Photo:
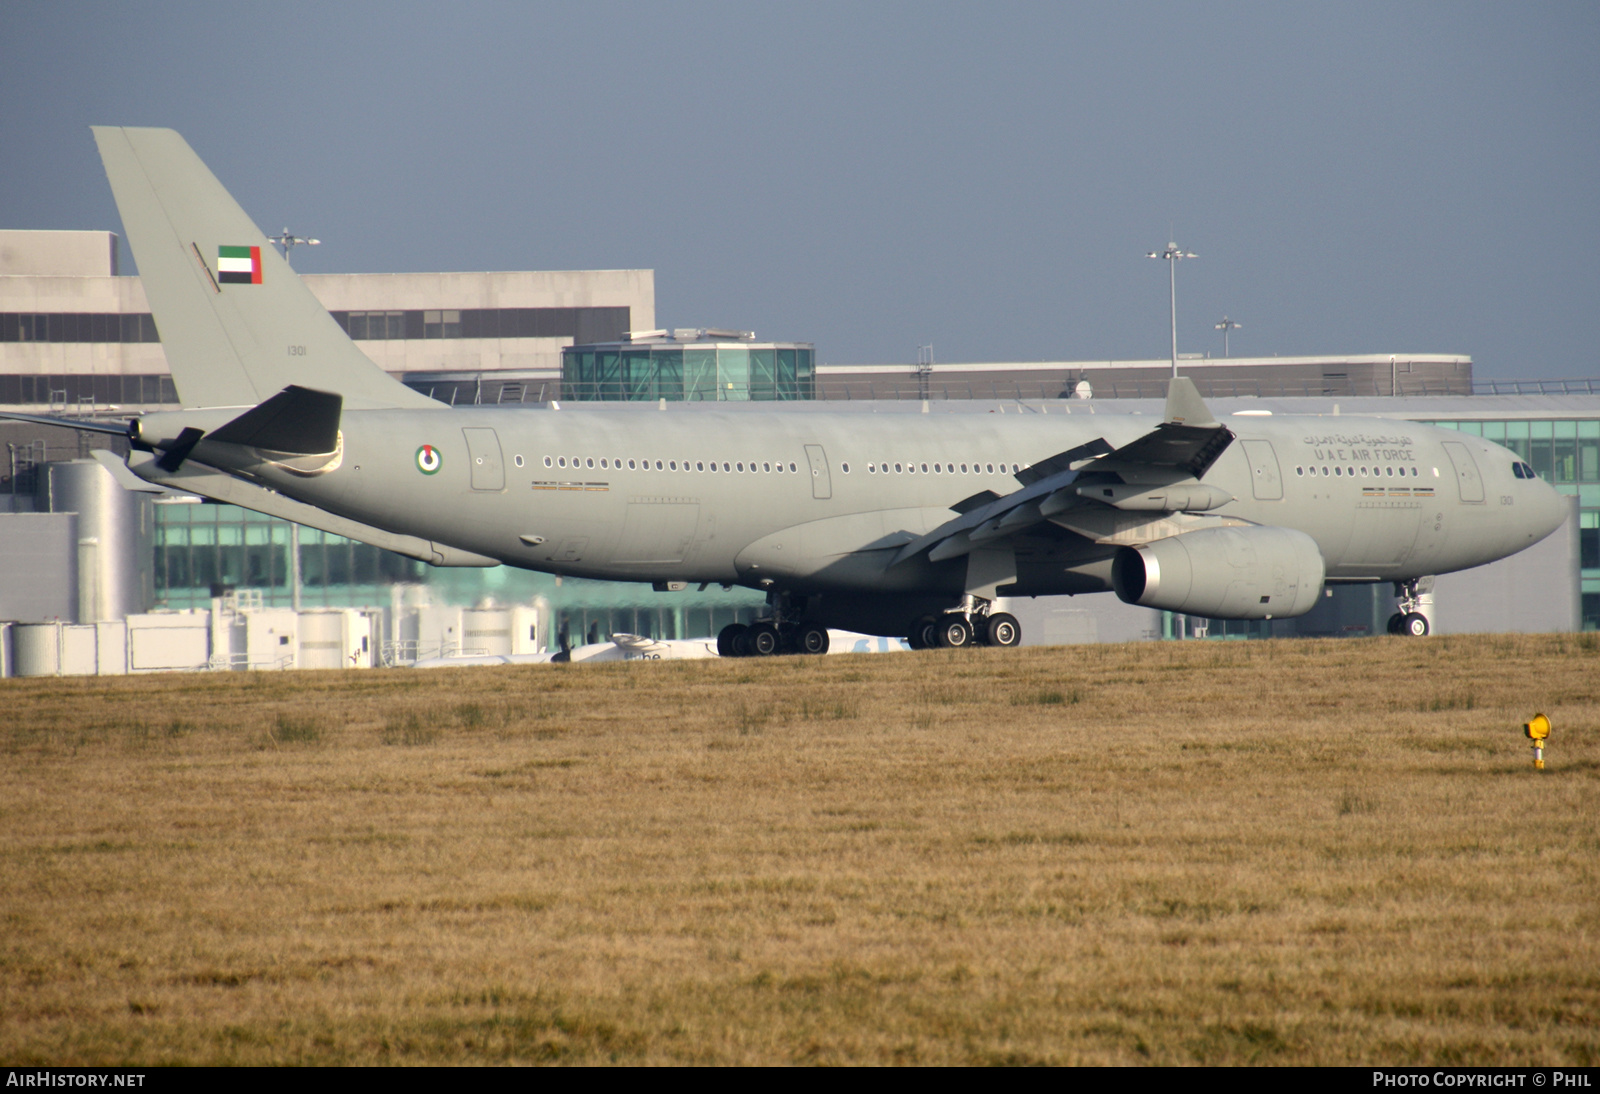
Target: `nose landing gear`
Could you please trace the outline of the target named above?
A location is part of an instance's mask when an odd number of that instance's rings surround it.
[[[1428,611],[1432,606],[1433,599],[1432,592],[1434,579],[1431,575],[1393,583],[1399,610],[1388,619],[1387,629],[1389,634],[1423,637],[1430,633],[1431,627]]]

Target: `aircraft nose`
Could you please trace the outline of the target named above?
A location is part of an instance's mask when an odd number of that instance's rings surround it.
[[[1539,503],[1536,509],[1538,523],[1537,528],[1538,532],[1537,539],[1542,539],[1554,532],[1564,524],[1571,515],[1571,508],[1567,496],[1559,492],[1550,484],[1540,481]]]

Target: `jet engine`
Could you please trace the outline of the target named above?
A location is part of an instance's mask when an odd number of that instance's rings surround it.
[[[1258,619],[1293,617],[1305,614],[1316,604],[1325,576],[1325,564],[1315,540],[1301,531],[1282,527],[1252,526],[1205,529],[1120,549],[1114,557],[1112,571],[1114,589],[1123,602],[1215,618]]]

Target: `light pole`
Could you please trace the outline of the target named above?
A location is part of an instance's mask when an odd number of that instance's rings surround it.
[[[279,246],[286,261],[289,251],[295,245],[309,245],[314,246],[320,244],[320,240],[313,238],[306,238],[295,236],[285,227],[281,235],[274,237],[268,237],[269,241]]]
[[[1175,267],[1177,260],[1198,257],[1195,253],[1182,251],[1175,242],[1170,242],[1164,251],[1147,253],[1147,258],[1164,259],[1169,262],[1169,291],[1171,311],[1171,353],[1173,378],[1177,378],[1176,318],[1175,301]]]
[[[1214,329],[1222,331],[1224,335],[1224,354],[1225,358],[1229,356],[1229,332],[1233,329],[1240,329],[1242,325],[1232,320],[1225,315],[1224,319],[1215,325]]]

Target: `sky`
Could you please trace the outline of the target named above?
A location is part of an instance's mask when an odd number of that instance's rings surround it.
[[[1144,257],[1172,240],[1197,255],[1176,269],[1179,352],[1222,354],[1221,318],[1233,318],[1232,355],[1469,353],[1480,379],[1600,376],[1592,331],[1600,304],[1600,58],[1600,6],[1592,3],[873,3],[218,3],[0,0],[0,228],[120,229],[88,127],[99,123],[177,128],[262,228],[321,238],[293,255],[300,272],[653,268],[661,326],[753,328],[763,339],[814,341],[822,364],[912,363],[923,344],[942,362],[1166,358],[1169,344],[1167,264]]]

